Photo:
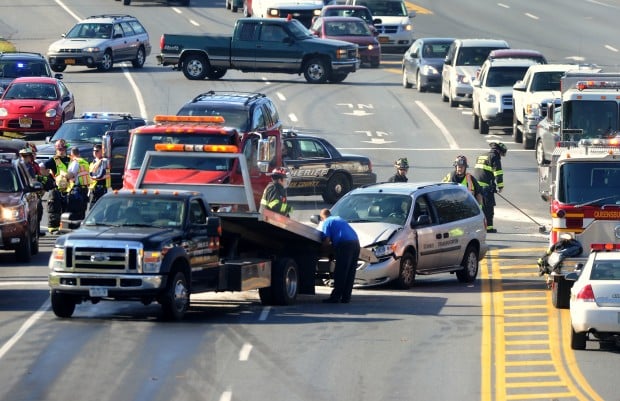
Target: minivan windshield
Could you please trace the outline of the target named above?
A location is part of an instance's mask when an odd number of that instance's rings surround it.
[[[368,0],[364,0],[355,2],[356,5],[360,5],[365,6],[371,10],[373,17],[382,16],[408,16],[407,8],[406,7],[404,1]]]

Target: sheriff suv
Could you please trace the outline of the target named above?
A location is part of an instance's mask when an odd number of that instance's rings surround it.
[[[416,275],[443,273],[455,273],[458,281],[465,283],[473,282],[478,275],[479,262],[487,252],[485,220],[477,201],[466,187],[454,183],[410,182],[406,183],[382,183],[353,190],[340,199],[331,209],[332,215],[339,216],[348,221],[359,237],[362,248],[355,276],[355,286],[368,287],[392,282],[399,288],[406,289],[412,286]],[[317,216],[312,216],[311,220],[317,223]]]
[[[134,17],[129,15],[109,14],[91,16],[75,25],[57,41],[50,45],[47,53],[47,57],[53,71],[62,72],[69,66],[83,65],[89,68],[96,68],[102,71],[109,71],[116,62],[130,61],[135,68],[142,68],[146,58],[151,52],[151,46],[148,33],[142,24]]]
[[[116,189],[122,187],[122,179],[130,135],[130,130],[146,124],[146,120],[140,117],[134,117],[130,113],[114,112],[87,112],[82,114],[77,118],[66,121],[51,138],[46,138],[46,144],[39,146],[36,158],[38,162],[45,161],[54,156],[55,152],[55,142],[60,139],[65,139],[68,148],[77,147],[80,151],[80,155],[88,161],[92,161],[93,157],[92,149],[95,144],[101,144],[106,133],[115,135],[111,141],[111,150],[105,155],[110,158],[112,188]]]
[[[42,54],[33,52],[0,52],[0,95],[15,78],[27,76],[44,77],[54,77],[58,79],[62,79],[62,74],[53,74],[48,62]]]
[[[42,185],[31,176],[24,164],[14,152],[0,154],[0,249],[14,250],[18,262],[26,263],[31,260],[31,256],[37,254],[39,250],[39,224],[38,217],[39,200],[37,192],[42,190]]]
[[[223,116],[226,126],[233,127],[241,134],[257,131],[260,132],[276,130],[281,131],[282,123],[275,105],[271,99],[264,94],[251,92],[209,91],[198,95],[181,107],[177,114],[181,116]]]

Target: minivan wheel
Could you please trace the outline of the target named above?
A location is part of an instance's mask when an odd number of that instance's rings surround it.
[[[462,269],[456,272],[456,275],[459,282],[465,283],[469,283],[473,282],[476,278],[478,273],[478,256],[476,248],[472,245],[469,245],[467,248],[461,263]]]
[[[415,280],[416,262],[414,256],[409,252],[405,252],[400,260],[400,266],[399,275],[396,280],[396,284],[397,288],[402,289],[409,289],[413,284]]]

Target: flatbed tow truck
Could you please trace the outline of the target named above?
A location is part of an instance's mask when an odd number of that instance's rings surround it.
[[[262,303],[270,305],[286,305],[294,303],[298,294],[314,294],[318,260],[322,257],[321,234],[317,229],[268,210],[257,211],[245,157],[239,153],[202,153],[150,151],[146,153],[134,190],[122,190],[107,194],[99,200],[78,229],[58,238],[50,258],[49,282],[53,312],[60,318],[72,317],[76,305],[84,301],[96,303],[102,300],[135,300],[147,305],[152,302],[160,302],[165,320],[181,320],[190,306],[190,294],[200,292],[244,291],[257,289]],[[238,160],[244,184],[183,184],[146,181],[147,172],[153,169],[164,169],[174,162],[186,157],[226,163]],[[210,203],[219,206],[217,211],[211,210]],[[124,212],[125,218],[114,216]],[[171,209],[177,212],[168,215]]]

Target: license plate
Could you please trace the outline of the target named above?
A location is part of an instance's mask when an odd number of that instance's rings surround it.
[[[379,42],[382,43],[388,43],[389,41],[389,37],[383,36],[379,36],[378,39]]]
[[[73,65],[77,62],[76,61],[75,59],[66,59],[64,60],[65,64],[69,64]]]
[[[89,296],[94,297],[106,297],[108,296],[108,292],[107,288],[101,288],[95,287],[89,289]]]
[[[19,120],[19,126],[22,128],[30,128],[32,125],[32,118],[28,117],[20,117]]]

